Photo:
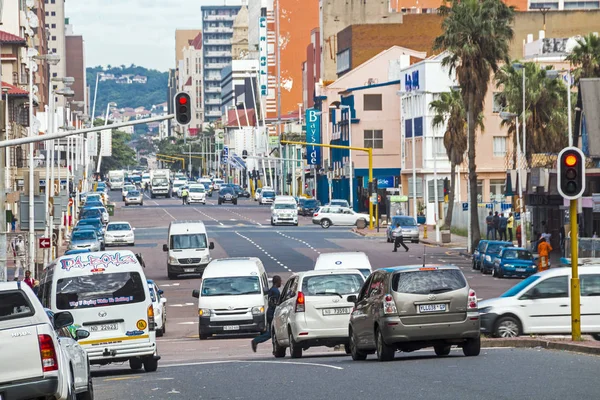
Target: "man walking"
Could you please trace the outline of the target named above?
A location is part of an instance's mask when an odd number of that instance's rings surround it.
[[[514,219],[513,214],[511,211],[507,220],[507,227],[509,238],[509,240],[512,244],[513,240],[513,231]]]
[[[499,232],[500,240],[502,240],[506,241],[507,239],[507,235],[506,228],[507,230],[508,219],[504,216],[504,212],[500,214],[499,225]]]
[[[538,271],[540,272],[549,269],[549,253],[554,249],[549,244],[543,236],[539,241],[537,249],[539,256],[539,267]]]
[[[397,252],[397,249],[400,245],[403,246],[406,252],[410,249],[404,244],[402,234],[402,229],[400,225],[400,223],[396,223],[396,225],[392,233],[392,234],[394,238],[394,247],[393,252]]]
[[[251,345],[253,352],[256,352],[258,344],[265,342],[271,338],[271,325],[274,315],[275,309],[279,300],[280,296],[280,289],[282,282],[281,276],[275,275],[272,279],[273,284],[268,293],[267,326],[265,332],[251,340]]]
[[[499,228],[500,218],[497,211],[496,211],[493,217],[493,224],[494,236],[494,240],[498,239],[498,238],[500,235]]]
[[[21,268],[25,269],[26,261],[26,257],[25,244],[22,235],[18,235],[16,239],[13,241],[12,246],[13,255],[15,260],[15,268],[14,280],[17,281],[19,277]]]
[[[493,221],[493,213],[491,210],[486,218],[486,224],[487,228],[486,239],[490,240],[490,232],[492,237],[491,239],[495,241],[495,235]]]

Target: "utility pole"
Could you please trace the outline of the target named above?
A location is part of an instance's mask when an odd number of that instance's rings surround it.
[[[280,0],[276,0],[276,8],[277,12],[276,17],[276,31],[277,53],[277,114],[278,112],[277,121],[277,128],[278,132],[279,144],[278,151],[281,158],[282,154],[282,146],[281,142],[283,133],[281,127],[281,62],[280,29]],[[283,193],[282,189],[283,190],[285,182],[285,171],[283,167],[284,163],[281,164],[280,179],[280,192]]]
[[[5,167],[6,159],[6,151],[0,151],[0,272],[2,275],[0,281],[8,281],[7,266],[7,235],[6,231],[7,225],[5,208],[6,200],[6,171]],[[0,97],[2,92],[2,70],[0,67]],[[8,91],[4,100],[8,102]],[[4,115],[6,119],[10,116]]]

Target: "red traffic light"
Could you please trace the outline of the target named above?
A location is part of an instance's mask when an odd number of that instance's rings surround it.
[[[576,165],[578,160],[576,156],[572,154],[569,154],[565,159],[565,165],[569,167],[572,167]]]
[[[181,103],[182,105],[187,104],[187,97],[185,96],[180,96],[178,100],[180,105]]]

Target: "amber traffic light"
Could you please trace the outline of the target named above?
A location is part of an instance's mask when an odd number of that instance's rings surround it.
[[[559,154],[557,165],[558,185],[558,191],[565,199],[573,200],[582,196],[585,189],[585,156],[579,148],[573,147],[566,147]]]

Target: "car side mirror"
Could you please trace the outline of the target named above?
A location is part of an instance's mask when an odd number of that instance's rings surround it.
[[[80,340],[88,338],[90,336],[90,332],[88,330],[82,329],[77,329],[75,333],[75,340],[79,341]]]
[[[64,312],[60,312],[55,314],[53,324],[55,329],[60,329],[68,326],[73,324],[75,322],[71,313],[67,311]]]
[[[134,227],[133,226],[132,231],[135,231],[137,229]]]
[[[534,299],[538,299],[542,297],[540,292],[537,288],[533,288],[531,292],[530,298]]]
[[[168,251],[168,247],[167,244],[163,244],[163,252],[167,252]]]
[[[162,303],[160,304],[165,304],[167,303],[167,299],[163,297],[162,297],[160,301]]]
[[[215,248],[214,243],[215,242],[210,242],[209,247],[210,250],[213,250]]]
[[[201,297],[200,296],[200,291],[196,289],[195,288],[192,292],[192,297],[197,298]]]
[[[354,305],[357,301],[357,296],[355,295],[350,295],[348,296],[347,297],[347,301],[351,303],[354,303]]]

